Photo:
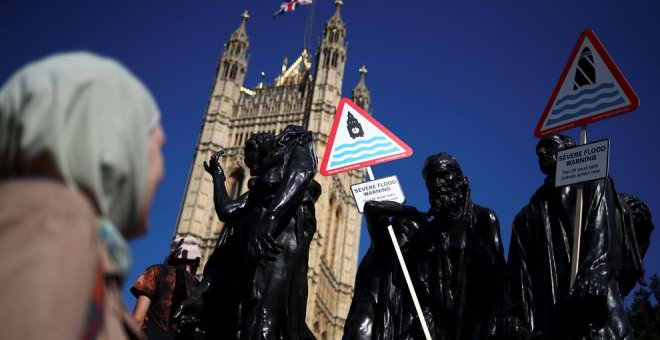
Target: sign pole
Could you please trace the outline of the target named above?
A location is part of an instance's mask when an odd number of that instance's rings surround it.
[[[573,241],[572,260],[571,272],[570,287],[574,285],[578,270],[579,262],[582,223],[583,207],[583,189],[581,185],[577,187],[576,200],[576,216]],[[586,144],[587,140],[587,125],[582,125],[580,132],[580,145]]]
[[[398,242],[394,233],[391,223],[387,228],[394,248],[406,282],[410,293],[419,319],[422,327],[423,332],[425,336],[426,340],[432,340],[428,327],[420,306],[416,293],[409,275],[408,270],[401,252]],[[366,169],[368,176],[371,181],[375,180],[371,167],[372,166],[367,166]]]
[[[609,118],[632,111],[638,108],[640,101],[638,97],[592,29],[586,29],[581,35],[566,64],[534,132],[537,137],[542,137],[579,126],[581,127],[580,138],[580,145],[586,144],[587,136],[587,124]],[[576,193],[576,209],[571,264],[571,272],[570,285],[574,285],[577,275],[579,263],[584,193],[583,186],[578,186]],[[574,178],[583,177],[587,182],[590,175],[595,175],[593,179],[597,179],[598,169],[580,174],[576,173],[577,167],[559,177],[563,181],[570,181]],[[609,162],[609,145],[607,145],[608,158],[603,170],[607,171],[607,162]]]
[[[432,340],[431,336],[420,306],[415,290],[413,286],[404,260],[401,251],[394,233],[392,225],[389,225],[387,228],[403,273],[417,313],[425,336],[426,340]]]
[[[371,166],[367,166],[366,169],[370,182],[371,181],[375,180],[375,177],[372,171]]]

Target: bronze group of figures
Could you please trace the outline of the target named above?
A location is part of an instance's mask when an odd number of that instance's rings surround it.
[[[225,186],[225,175],[217,160],[223,152],[215,153],[205,168],[213,176],[215,209],[219,218],[225,223],[214,251],[204,269],[204,276],[200,285],[183,304],[175,316],[181,330],[201,322],[208,339],[314,339],[313,335],[305,322],[307,294],[307,274],[309,247],[316,228],[314,205],[321,193],[321,187],[314,179],[317,169],[317,159],[312,146],[312,133],[298,126],[289,126],[279,135],[261,133],[252,135],[244,148],[246,165],[250,170],[249,190],[236,199],[230,199]]]
[[[353,301],[345,327],[344,339],[424,339],[420,324],[386,230],[391,223],[405,259],[427,323],[433,339],[478,339],[482,329],[488,329],[489,316],[499,314],[506,268],[500,237],[498,220],[493,211],[473,203],[470,197],[470,186],[457,161],[448,153],[441,153],[427,158],[422,172],[429,193],[430,211],[424,214],[415,208],[392,202],[367,202],[365,206],[366,219],[372,243],[358,270]]]
[[[576,212],[576,186],[555,187],[554,178],[558,151],[576,145],[569,136],[557,135],[541,139],[536,148],[540,169],[548,177],[513,221],[508,261],[504,258],[499,222],[493,211],[472,202],[469,182],[456,159],[445,152],[428,157],[421,171],[429,193],[430,210],[426,212],[394,202],[367,202],[364,211],[372,244],[358,267],[353,300],[344,327],[344,339],[377,340],[424,339],[422,328],[387,231],[388,225],[392,226],[420,302],[423,316],[434,339],[632,339],[632,333],[623,305],[623,299],[643,277],[643,257],[648,247],[653,226],[648,208],[635,196],[617,193],[611,177],[581,184],[584,195],[583,232],[578,270],[574,285],[570,285],[573,235]],[[321,193],[321,186],[313,179],[318,168],[311,133],[298,126],[289,126],[279,135],[262,133],[253,135],[245,146],[245,162],[250,171],[249,190],[236,199],[230,199],[225,188],[225,177],[218,160],[222,152],[215,153],[205,168],[213,177],[215,210],[225,224],[216,247],[204,270],[204,279],[192,296],[181,305],[175,317],[179,330],[198,326],[205,329],[205,339],[314,339],[305,322],[309,247],[316,229],[314,205]]]

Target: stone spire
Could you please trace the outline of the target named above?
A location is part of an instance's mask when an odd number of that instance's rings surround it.
[[[337,28],[341,27],[341,29],[345,29],[345,26],[340,14],[341,6],[343,5],[343,1],[341,0],[336,0],[335,3],[336,7],[335,11],[333,15],[328,21],[327,25],[325,26],[331,25]]]
[[[242,19],[238,28],[231,34],[229,39],[225,45],[225,48],[219,62],[219,79],[230,82],[236,83],[240,87],[242,86],[247,66],[247,50],[249,46],[249,39],[246,30],[246,23],[249,18],[249,14],[246,10],[242,15]]]
[[[211,200],[206,197],[212,197],[213,189],[213,184],[204,170],[199,164],[208,159],[217,150],[236,150],[235,146],[236,142],[228,137],[234,133],[231,118],[235,116],[242,94],[242,87],[247,69],[248,63],[246,56],[249,45],[249,40],[246,31],[246,23],[249,16],[245,11],[239,26],[229,37],[224,45],[224,49],[217,64],[216,77],[208,102],[195,154],[179,216],[176,236],[194,235],[200,242],[200,247],[203,252],[202,266],[214,248],[221,225],[217,217]],[[226,156],[221,160],[223,168],[228,169],[228,187],[234,196],[243,181],[242,173],[233,171],[229,165],[236,156]]]
[[[343,4],[342,0],[336,0],[335,3],[336,7],[335,11],[333,15],[326,23],[324,29],[324,40],[329,40],[330,43],[338,43],[338,45],[343,45],[343,41],[345,36],[345,25],[341,17],[340,12],[341,7]]]
[[[321,112],[326,112],[324,108],[329,107],[336,107],[341,97],[341,93],[344,69],[346,60],[346,45],[345,43],[346,31],[344,23],[340,15],[340,9],[343,2],[339,1],[335,1],[336,7],[335,13],[326,21],[323,31],[323,37],[316,51],[314,77],[314,88],[309,115],[305,122],[305,126],[313,127],[320,131],[326,131],[326,127],[320,125],[331,124],[332,120],[324,119],[320,116]],[[327,127],[327,131],[330,131],[330,127]]]
[[[370,112],[370,93],[366,85],[366,81],[365,79],[368,71],[364,65],[359,69],[360,75],[360,79],[358,83],[352,91],[351,97],[352,101],[362,108],[365,112]]]
[[[247,21],[250,17],[247,11],[246,9],[241,16],[242,20],[241,23],[237,29],[232,33],[230,40],[242,40],[247,41],[248,37],[246,31],[246,23]]]

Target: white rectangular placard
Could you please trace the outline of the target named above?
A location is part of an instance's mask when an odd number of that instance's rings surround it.
[[[557,152],[557,164],[555,182],[556,187],[574,184],[604,178],[608,176],[608,170],[610,143],[609,139],[582,145]]]
[[[365,203],[370,200],[379,201],[393,201],[399,203],[405,202],[405,197],[402,190],[397,176],[391,176],[363,183],[356,184],[351,186],[351,190],[353,194],[359,212],[363,213]]]

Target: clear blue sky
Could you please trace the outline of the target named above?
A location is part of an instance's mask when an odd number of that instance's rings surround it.
[[[346,0],[341,13],[347,28],[348,51],[343,91],[346,97],[359,80],[358,68],[367,65],[374,117],[414,149],[413,157],[373,167],[376,177],[398,175],[410,204],[426,210],[428,205],[420,171],[425,157],[444,150],[457,157],[471,183],[474,202],[491,208],[499,215],[504,243],[508,247],[512,219],[544,179],[536,166],[534,129],[581,31],[592,27],[642,101],[637,111],[589,126],[589,141],[611,138],[610,172],[619,191],[638,194],[657,217],[660,213],[660,155],[657,131],[660,127],[660,38],[660,2],[654,1],[436,1],[382,1]],[[3,0],[0,5],[0,83],[25,62],[56,52],[83,49],[118,58],[151,88],[163,112],[162,120],[169,140],[165,148],[166,178],[158,192],[151,215],[152,226],[148,235],[131,243],[136,261],[126,286],[130,286],[146,266],[164,260],[174,230],[217,61],[229,34],[240,24],[240,15],[246,8],[252,16],[247,25],[250,42],[250,60],[245,87],[254,88],[264,70],[268,82],[275,78],[285,55],[291,62],[301,53],[308,6],[273,20],[279,1],[159,0],[123,1],[57,1]],[[335,9],[332,0],[317,0],[312,36],[315,47],[322,28]],[[660,272],[660,232],[655,231],[646,261],[647,272]],[[369,243],[365,232],[361,239],[361,254]],[[134,299],[125,293],[127,304],[132,307]],[[577,129],[567,132],[577,138]]]

